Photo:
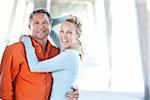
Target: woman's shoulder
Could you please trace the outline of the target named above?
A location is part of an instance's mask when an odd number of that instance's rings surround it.
[[[76,62],[80,62],[80,55],[78,51],[73,49],[68,49],[62,52],[62,53],[65,59],[66,59],[71,62],[75,63]]]
[[[72,59],[73,58],[74,59],[80,57],[79,52],[76,50],[72,49],[68,49],[66,50],[61,52],[60,54],[66,58],[68,58]]]

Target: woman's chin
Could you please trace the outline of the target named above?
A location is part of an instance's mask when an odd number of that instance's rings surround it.
[[[62,46],[62,50],[65,50],[69,48],[68,46]]]

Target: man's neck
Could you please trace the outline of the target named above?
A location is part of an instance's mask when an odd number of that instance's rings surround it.
[[[39,44],[41,47],[43,52],[45,53],[46,51],[47,39],[42,40],[44,39],[38,39],[33,37]]]

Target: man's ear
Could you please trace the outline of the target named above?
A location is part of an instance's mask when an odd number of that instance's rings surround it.
[[[30,28],[30,24],[28,24],[29,30]]]

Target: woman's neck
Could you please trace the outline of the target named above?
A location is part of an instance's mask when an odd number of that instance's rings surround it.
[[[69,49],[75,49],[73,47],[69,47],[67,48],[62,48],[61,51],[65,51]]]

